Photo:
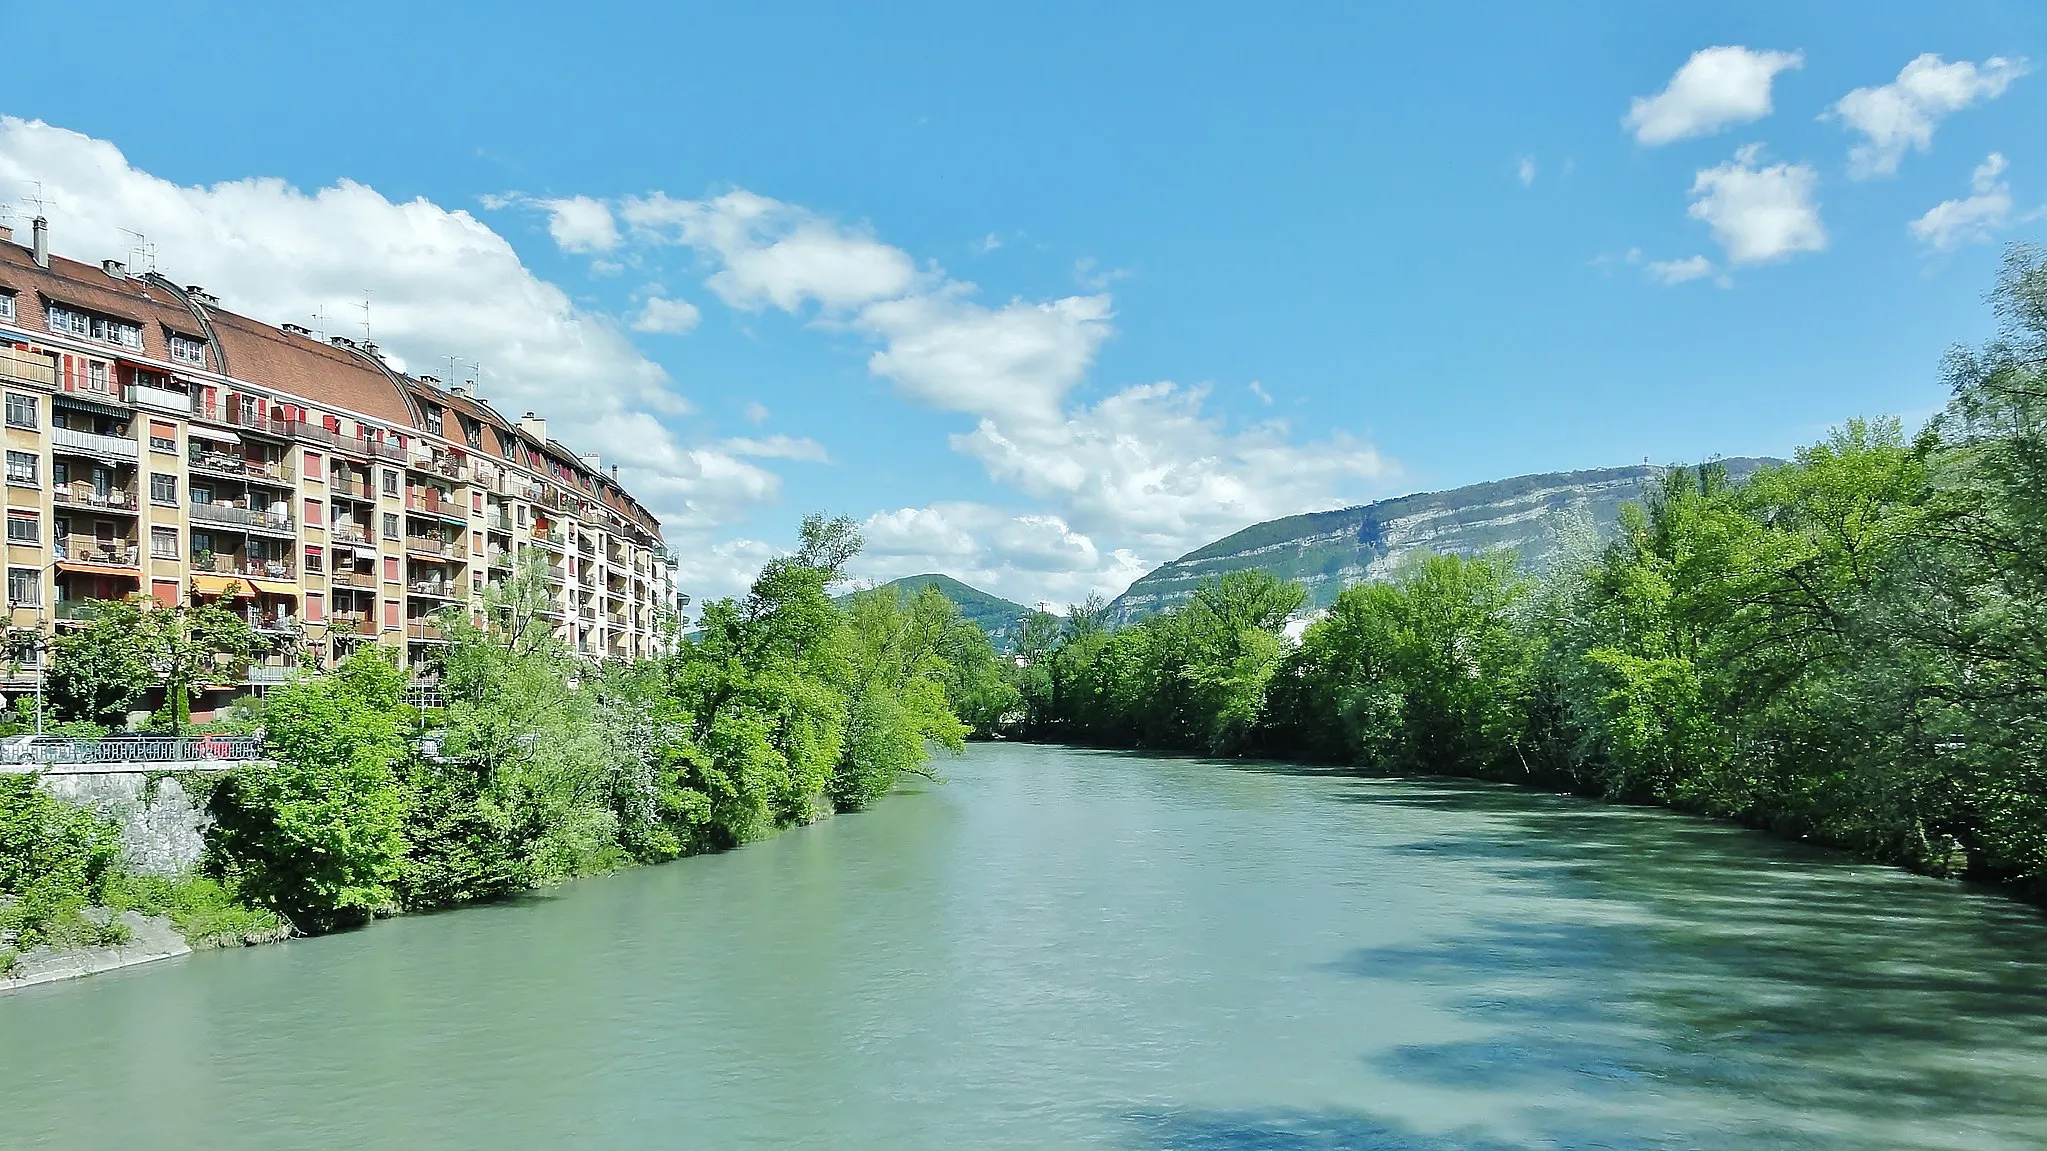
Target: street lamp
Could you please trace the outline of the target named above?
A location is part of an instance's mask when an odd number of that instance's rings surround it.
[[[35,653],[36,736],[44,735],[44,684],[47,668],[47,655],[50,645],[50,637],[44,630],[49,618],[49,608],[43,596],[44,578],[66,556],[59,554],[56,558],[38,568],[36,587],[37,600],[35,606],[37,616],[31,639],[23,640],[12,626],[12,612],[15,604],[9,600],[9,642],[11,648]],[[63,545],[53,541],[53,545],[60,553]]]

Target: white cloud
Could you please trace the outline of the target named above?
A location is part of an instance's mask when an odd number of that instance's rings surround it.
[[[750,422],[757,425],[765,423],[770,417],[770,411],[765,405],[757,401],[748,401],[743,410],[743,415]]]
[[[643,244],[685,244],[702,260],[706,283],[723,300],[741,309],[773,308],[807,318],[818,329],[861,336],[873,344],[867,366],[911,401],[973,418],[973,427],[950,438],[953,448],[978,461],[991,479],[1029,497],[1037,506],[1015,513],[964,503],[903,510],[870,521],[870,554],[883,577],[939,568],[1022,594],[1117,589],[1153,564],[1264,518],[1355,502],[1378,490],[1394,469],[1369,446],[1341,434],[1301,443],[1278,421],[1236,428],[1205,409],[1206,391],[1159,383],[1121,388],[1092,403],[1075,403],[1103,343],[1113,334],[1114,307],[1107,292],[981,303],[976,287],[881,241],[863,226],[844,226],[801,207],[735,189],[706,200],[681,200],[659,193],[622,202],[617,212]],[[1082,260],[1075,275],[1097,286],[1119,276]],[[723,449],[737,454],[766,441],[727,441]]]
[[[1772,262],[1797,253],[1823,251],[1827,239],[1814,195],[1818,175],[1811,166],[1780,163],[1761,167],[1761,146],[1752,144],[1739,149],[1731,162],[1697,172],[1691,191],[1690,217],[1707,223],[1732,265]]]
[[[1266,406],[1272,406],[1274,399],[1260,381],[1254,380],[1248,384],[1248,390]]]
[[[1970,197],[1944,201],[1907,225],[1914,237],[1936,250],[1948,251],[1967,243],[1986,242],[2011,223],[2013,203],[2009,184],[2001,178],[2008,163],[2002,154],[1993,152],[1972,172]]]
[[[760,438],[735,437],[721,442],[720,448],[736,456],[764,458],[774,458],[823,463],[830,462],[829,454],[824,446],[809,438],[773,435]]]
[[[1532,156],[1522,156],[1517,163],[1516,175],[1519,182],[1524,188],[1531,186],[1537,175],[1537,162]]]
[[[549,233],[563,251],[580,253],[598,253],[612,251],[618,244],[620,239],[610,208],[602,201],[579,195],[571,198],[539,200],[536,204],[549,212]]]
[[[706,283],[729,305],[749,309],[771,306],[793,312],[808,298],[828,309],[845,309],[902,295],[914,286],[920,275],[908,255],[861,232],[836,226],[807,211],[741,190],[703,201],[674,200],[661,193],[625,201],[620,214],[644,235],[665,241],[685,243],[714,254],[723,265]]]
[[[1967,61],[1945,62],[1938,54],[1926,53],[1911,60],[1890,84],[1853,90],[1836,103],[1826,116],[1837,117],[1865,139],[1850,149],[1850,176],[1857,179],[1893,175],[1907,150],[1928,151],[1938,121],[1977,102],[2000,97],[2011,83],[2031,70],[2025,61],[1991,57],[1980,65]]]
[[[1731,126],[1761,119],[1772,112],[1771,89],[1774,78],[1781,71],[1802,67],[1802,52],[1755,51],[1739,46],[1717,46],[1698,51],[1679,68],[1663,91],[1652,97],[1636,97],[1623,123],[1640,145],[1657,146],[1692,137],[1710,135]]]
[[[687,334],[697,326],[701,317],[699,309],[688,301],[652,297],[645,302],[641,312],[632,325],[633,330],[648,333]]]
[[[1712,261],[1703,255],[1695,255],[1684,259],[1648,262],[1645,267],[1646,273],[1652,278],[1666,285],[1674,285],[1708,277],[1714,274],[1716,269]]]
[[[395,204],[369,187],[348,180],[307,194],[275,178],[249,178],[202,186],[179,186],[133,167],[113,144],[36,122],[0,116],[0,201],[17,201],[40,185],[52,209],[55,250],[88,259],[126,256],[134,242],[126,229],[146,234],[160,268],[181,282],[203,284],[233,309],[270,322],[311,323],[320,312],[334,331],[361,334],[352,324],[368,291],[373,338],[396,363],[428,367],[449,357],[485,361],[480,388],[503,411],[546,413],[559,439],[622,465],[626,486],[669,523],[683,528],[729,522],[775,494],[774,475],[721,452],[681,445],[657,417],[689,409],[660,368],[642,356],[610,321],[581,311],[559,288],[533,275],[503,238],[472,216],[421,199]]]

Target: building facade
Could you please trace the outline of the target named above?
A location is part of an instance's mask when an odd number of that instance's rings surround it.
[[[75,627],[95,602],[144,595],[166,604],[220,602],[241,610],[277,649],[228,692],[285,680],[301,666],[324,666],[366,643],[391,646],[415,669],[430,667],[444,608],[477,605],[485,588],[531,554],[545,562],[557,634],[586,658],[644,659],[668,641],[675,569],[655,519],[600,464],[550,438],[540,415],[508,420],[465,386],[395,371],[372,344],[318,337],[300,325],[273,326],[221,309],[215,296],[156,274],[134,275],[114,260],[91,266],[49,254],[47,225],[38,219],[28,246],[0,228],[0,389],[4,389],[6,569],[9,622],[17,635]],[[6,669],[10,692],[40,673],[33,656]]]

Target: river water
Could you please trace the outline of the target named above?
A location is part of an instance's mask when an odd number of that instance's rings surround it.
[[[1468,783],[1368,781],[1304,771],[1038,747],[982,746],[943,766],[948,781],[736,852],[576,883],[516,903],[384,922],[354,934],[181,959],[0,998],[0,1146],[83,1148],[1180,1148],[1184,1149],[2033,1148],[2047,1146],[2047,924],[2023,905],[1681,817]]]

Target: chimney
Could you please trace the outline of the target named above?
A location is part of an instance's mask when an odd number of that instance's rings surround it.
[[[378,344],[367,342],[362,345],[362,349],[367,355],[380,360],[382,359]]]
[[[45,217],[38,215],[32,222],[32,246],[34,263],[41,268],[46,269],[50,268],[49,241],[49,223]]]
[[[450,384],[448,388],[449,393],[457,397],[465,397],[469,394],[466,387],[462,385],[456,385]]]
[[[522,416],[518,422],[520,430],[524,432],[543,444],[548,442],[546,420],[529,411]]]
[[[112,279],[123,280],[127,278],[126,268],[122,262],[111,259],[104,259],[102,263],[103,272]]]
[[[416,378],[422,383],[431,386],[438,386],[440,382],[439,378],[431,375],[421,375]]]
[[[0,224],[0,241],[13,242],[13,229],[10,225]]]
[[[290,334],[305,336],[311,336],[310,330],[301,325],[288,322],[282,325],[282,330]]]
[[[600,456],[594,453],[578,455],[580,462],[593,473],[599,472],[601,468]]]
[[[618,481],[620,468],[616,463],[610,466],[610,473],[614,482]]]

